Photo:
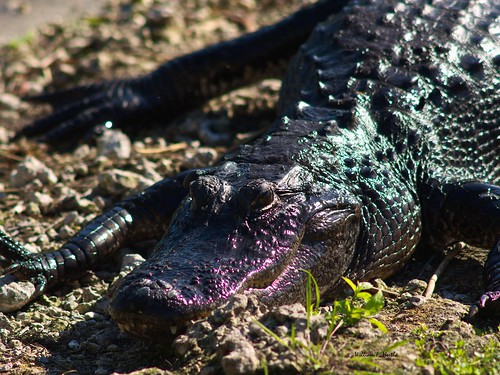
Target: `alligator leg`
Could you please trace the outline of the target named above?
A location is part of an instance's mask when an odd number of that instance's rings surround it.
[[[27,300],[25,304],[36,298],[49,288],[65,280],[80,276],[105,257],[130,243],[150,239],[159,240],[165,231],[175,210],[187,193],[184,183],[186,176],[194,172],[185,172],[172,178],[164,179],[144,191],[121,202],[93,220],[58,250],[52,252],[37,254],[30,253],[19,244],[4,233],[0,231],[0,265],[3,269],[1,275],[13,274],[17,280],[27,280],[35,285],[35,293]]]
[[[280,22],[233,40],[227,41],[175,59],[162,65],[150,74],[134,79],[119,80],[79,87],[59,92],[43,94],[26,98],[31,101],[51,104],[56,111],[46,117],[36,121],[22,129],[17,136],[41,136],[41,141],[56,142],[83,132],[100,123],[111,122],[115,125],[132,124],[138,120],[148,118],[168,119],[185,111],[196,107],[208,100],[230,90],[273,76],[281,76],[287,63],[303,41],[307,38],[316,24],[342,8],[347,0],[336,1],[324,0],[302,9]]]
[[[455,242],[462,241],[481,248],[491,248],[485,267],[485,280],[486,290],[475,305],[471,309],[471,316],[480,311],[485,314],[498,314],[500,310],[500,186],[483,183],[473,182],[450,184],[440,184],[435,179],[424,185],[421,196],[422,202],[423,220],[427,235],[426,241],[433,247],[443,247]]]

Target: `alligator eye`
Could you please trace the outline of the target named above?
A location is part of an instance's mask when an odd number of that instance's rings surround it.
[[[261,210],[269,206],[274,202],[275,198],[274,191],[272,185],[268,182],[264,180],[255,180],[244,186],[239,190],[238,195],[238,202],[241,207],[247,212],[250,210],[255,210],[253,211]]]
[[[193,208],[201,208],[206,206],[213,201],[216,197],[221,187],[222,183],[217,177],[208,175],[210,176],[201,176],[196,179],[190,183],[190,195],[193,201]]]

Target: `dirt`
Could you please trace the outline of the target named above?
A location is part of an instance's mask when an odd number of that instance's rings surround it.
[[[188,168],[207,165],[237,144],[253,137],[256,130],[270,125],[279,88],[279,80],[271,80],[227,94],[190,113],[143,129],[141,125],[128,135],[117,133],[121,143],[111,152],[93,138],[64,150],[26,139],[8,141],[15,130],[49,112],[49,108],[29,104],[19,99],[25,95],[104,79],[142,75],[169,59],[223,39],[231,38],[282,18],[305,2],[296,0],[238,1],[209,0],[165,1],[115,1],[107,4],[102,15],[76,21],[45,25],[32,37],[6,44],[0,51],[0,223],[5,231],[35,252],[55,249],[98,213],[115,202],[150,183]],[[436,293],[425,303],[420,303],[421,284],[412,280],[428,280],[442,258],[441,254],[421,252],[395,277],[385,282],[393,297],[386,297],[384,309],[375,316],[389,329],[384,334],[365,320],[352,327],[341,327],[330,337],[325,337],[325,318],[332,309],[327,303],[307,328],[305,309],[298,305],[270,309],[252,297],[238,296],[206,319],[196,322],[172,343],[134,338],[120,331],[107,312],[107,289],[120,274],[120,255],[80,279],[52,291],[19,311],[0,315],[0,372],[17,374],[60,373],[100,374],[117,373],[201,373],[205,374],[268,373],[440,373],[440,367],[428,355],[449,357],[460,340],[465,340],[464,361],[470,364],[493,342],[499,344],[498,321],[481,321],[471,324],[464,320],[469,306],[482,291],[481,274],[486,252],[466,248],[452,262],[438,284]],[[448,373],[496,373],[500,371],[498,362],[448,369]],[[31,157],[43,163],[44,172],[33,177],[13,175],[26,167]],[[302,344],[291,349],[263,330],[258,320],[289,344],[292,330]],[[124,252],[130,254],[144,253],[152,244],[141,244]]]

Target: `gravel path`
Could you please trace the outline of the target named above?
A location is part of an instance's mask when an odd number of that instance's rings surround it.
[[[24,37],[26,33],[35,32],[37,28],[49,22],[64,22],[75,21],[83,17],[98,14],[101,8],[106,2],[105,0],[93,0],[91,1],[83,0],[5,0],[0,3],[0,43],[4,43],[14,39]]]

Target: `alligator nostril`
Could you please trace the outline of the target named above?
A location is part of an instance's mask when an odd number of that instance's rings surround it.
[[[196,179],[190,183],[190,195],[193,201],[193,208],[198,209],[209,205],[215,198],[221,187],[222,183],[217,177],[208,175],[210,176],[201,176]]]
[[[275,198],[274,190],[272,186],[269,182],[265,180],[259,179],[251,182],[241,188],[238,193],[238,203],[245,211],[254,210],[254,211],[261,210],[269,206],[274,202]]]

